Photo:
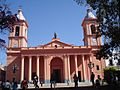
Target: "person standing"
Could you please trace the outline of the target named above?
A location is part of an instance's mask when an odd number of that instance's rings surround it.
[[[5,86],[5,82],[3,81],[2,80],[1,85],[2,90],[4,90]]]
[[[93,87],[94,85],[94,81],[95,75],[92,71],[91,76],[91,80]]]
[[[39,88],[38,83],[38,76],[36,75],[35,74],[34,78],[33,82],[34,80],[34,84],[35,88]]]
[[[27,80],[26,79],[25,77],[24,79],[21,83],[21,86],[22,90],[27,90],[28,84]]]
[[[55,77],[55,73],[52,73],[51,76],[50,81],[51,85],[50,85],[52,89],[53,84],[55,89],[55,79],[56,81]]]
[[[16,82],[14,77],[12,84],[12,86],[13,90],[17,90],[18,84],[17,86],[17,82]]]
[[[76,74],[74,74],[73,79],[74,79],[75,87],[78,87],[78,78]]]
[[[5,83],[5,88],[3,89],[7,90],[11,90],[11,85],[8,79]]]

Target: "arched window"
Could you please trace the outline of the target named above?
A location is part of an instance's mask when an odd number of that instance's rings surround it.
[[[92,45],[97,45],[97,41],[96,37],[92,37]]]
[[[15,32],[15,36],[19,36],[20,27],[18,26],[16,26]]]
[[[99,65],[96,65],[96,69],[99,70]]]
[[[91,25],[91,33],[94,34],[96,33],[96,29],[95,25]]]
[[[16,44],[14,44],[13,48],[14,46],[14,48],[18,47],[18,46],[17,42]]]

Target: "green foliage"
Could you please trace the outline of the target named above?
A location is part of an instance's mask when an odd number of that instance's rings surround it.
[[[119,6],[120,0],[73,0],[76,1],[79,6],[81,2],[85,4],[87,4],[93,8],[94,11],[95,9],[99,25],[98,29],[100,30],[101,34],[104,38],[104,45],[100,47],[102,48],[100,50],[96,55],[96,56],[98,59],[111,57],[116,56],[117,56],[117,59],[120,59],[120,35],[119,37],[120,33],[120,22],[119,15],[120,17],[119,10]],[[115,53],[112,52],[116,51],[115,52]]]
[[[18,21],[16,14],[12,14],[11,10],[10,10],[8,5],[6,4],[5,0],[0,0],[0,33],[5,33],[7,31],[12,32],[13,28],[14,24],[15,26],[16,21]],[[0,48],[5,46],[5,40],[0,38]]]
[[[112,84],[113,83],[113,79],[114,79],[117,73],[117,68],[113,67],[108,67],[104,69],[104,79],[108,84]]]
[[[10,10],[8,5],[5,3],[1,3],[6,0],[0,0],[0,31],[1,33],[5,31],[5,30],[12,31],[13,30],[13,26],[16,22],[18,20],[16,14],[12,14],[11,10]]]
[[[115,67],[108,67],[103,70],[105,71],[111,71],[112,72],[117,71],[117,68]]]

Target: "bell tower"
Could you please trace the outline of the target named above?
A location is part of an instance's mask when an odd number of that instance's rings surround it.
[[[87,13],[82,23],[83,30],[84,34],[84,39],[83,39],[85,47],[86,46],[100,46],[101,44],[101,37],[96,38],[96,34],[99,32],[97,28],[99,24],[97,23],[97,19],[92,12],[93,11],[89,8],[88,10],[87,8]]]
[[[17,18],[19,19],[17,23],[16,21],[16,24],[14,26],[13,32],[10,33],[9,38],[9,42],[8,46],[10,49],[10,47],[14,48],[27,47],[27,33],[28,25],[24,17],[21,9],[18,10]]]

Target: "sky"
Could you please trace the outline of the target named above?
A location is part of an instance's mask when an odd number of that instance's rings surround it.
[[[61,39],[59,40],[68,44],[74,44],[72,45],[82,46],[83,44],[83,30],[81,25],[84,18],[86,14],[86,11],[87,7],[77,5],[75,1],[73,0],[7,0],[13,13],[17,13],[17,12],[20,6],[22,8],[23,14],[26,19],[26,20],[28,23],[28,45],[29,47],[41,45],[51,42],[52,39],[55,31],[57,33],[57,37]],[[6,52],[5,50],[1,50],[0,53],[0,61],[2,64],[6,64]],[[3,39],[4,37],[8,43],[8,34],[5,35],[2,35]]]

